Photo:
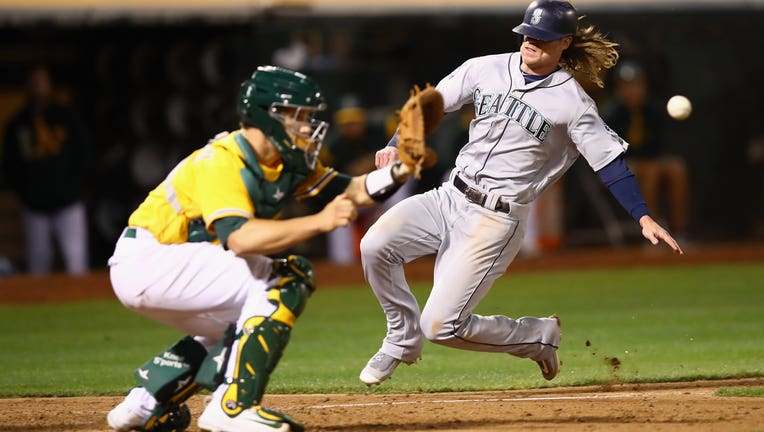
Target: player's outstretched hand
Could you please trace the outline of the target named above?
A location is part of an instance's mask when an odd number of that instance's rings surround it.
[[[683,252],[674,238],[663,228],[649,216],[645,215],[640,218],[639,222],[642,228],[642,235],[654,245],[657,245],[662,239],[675,253],[683,254]]]
[[[346,193],[344,193],[337,196],[320,211],[317,215],[319,219],[319,229],[323,232],[329,232],[340,226],[348,226],[357,216],[357,212],[356,207]]]
[[[388,146],[376,152],[375,157],[375,164],[377,168],[382,168],[390,165],[394,163],[399,160],[398,148],[392,146]]]

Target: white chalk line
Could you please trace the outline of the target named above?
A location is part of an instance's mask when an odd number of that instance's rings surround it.
[[[313,409],[342,408],[403,405],[430,404],[472,403],[495,402],[515,402],[538,401],[580,400],[626,398],[644,396],[644,394],[634,393],[619,393],[621,394],[603,395],[567,396],[533,397],[515,398],[496,398],[474,399],[455,399],[403,401],[387,402],[354,403],[340,404],[315,405],[307,407]]]

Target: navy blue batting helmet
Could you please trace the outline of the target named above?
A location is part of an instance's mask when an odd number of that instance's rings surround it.
[[[550,41],[559,39],[565,36],[574,35],[576,31],[578,18],[576,10],[569,1],[559,0],[536,0],[531,3],[526,10],[523,21],[523,23],[513,29],[514,32],[535,39],[546,41]]]

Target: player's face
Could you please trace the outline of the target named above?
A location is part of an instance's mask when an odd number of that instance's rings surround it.
[[[50,98],[52,90],[52,86],[49,74],[47,70],[43,68],[35,68],[30,74],[28,81],[28,91],[32,102],[36,105],[45,105]]]
[[[572,36],[568,36],[552,41],[544,41],[524,36],[521,48],[521,55],[523,62],[522,68],[525,72],[540,75],[551,73],[557,68],[563,51],[569,47],[572,41]]]
[[[305,153],[308,166],[312,167],[319,152],[328,127],[326,122],[315,119],[316,110],[306,107],[282,106],[278,108],[277,117],[281,120],[287,133],[295,146]]]
[[[618,80],[616,83],[616,91],[626,106],[634,110],[642,108],[645,104],[648,92],[646,81],[642,78],[636,78],[630,81],[622,80]]]
[[[300,107],[287,107],[282,110],[283,119],[285,128],[290,137],[293,141],[300,149],[307,150],[314,140],[313,133],[317,123],[314,118],[316,111]]]
[[[312,120],[314,112],[302,109],[292,107],[288,107],[281,111],[284,116],[284,125],[291,138],[296,142],[298,141],[304,141],[303,137],[309,137],[311,130],[310,123]]]

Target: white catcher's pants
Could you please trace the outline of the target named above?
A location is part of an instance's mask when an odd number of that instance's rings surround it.
[[[522,357],[536,356],[545,337],[538,318],[526,317],[515,320],[502,315],[482,316],[471,313],[489,291],[496,279],[503,275],[522,245],[527,208],[523,208],[515,215],[498,213],[469,202],[449,181],[438,188],[407,199],[397,204],[379,218],[366,234],[361,243],[362,265],[367,279],[386,314],[388,330],[380,351],[408,363],[414,362],[421,354],[424,337],[439,344],[466,350],[507,353]],[[436,253],[433,287],[422,312],[405,279],[403,265],[419,257]]]
[[[117,297],[128,308],[147,317],[193,336],[208,349],[221,338],[226,327],[236,321],[238,330],[246,319],[255,315],[270,315],[276,308],[266,300],[272,261],[264,256],[241,258],[217,245],[202,242],[167,245],[158,243],[149,231],[136,227],[136,238],[119,237],[113,256],[109,260],[111,282]]]

